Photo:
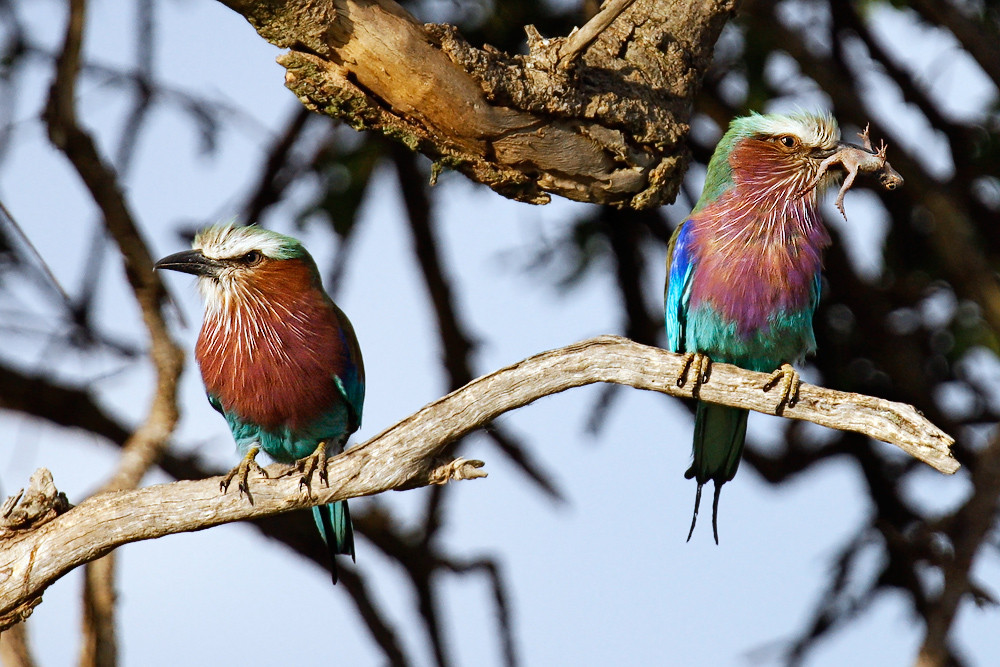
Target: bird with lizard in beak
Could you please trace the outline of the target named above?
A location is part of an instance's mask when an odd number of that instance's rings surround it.
[[[665,323],[669,350],[687,354],[676,384],[682,387],[693,373],[693,396],[707,379],[710,362],[722,362],[759,372],[773,372],[763,390],[779,387],[777,412],[796,401],[800,376],[791,365],[816,349],[812,318],[821,296],[822,251],[831,241],[819,215],[818,204],[822,192],[844,174],[848,175],[836,202],[843,213],[842,198],[858,172],[882,172],[882,184],[889,190],[903,183],[885,159],[885,145],[874,151],[865,129],[863,147],[842,142],[837,122],[829,115],[803,113],[761,115],[756,113],[733,120],[711,156],[702,195],[687,218],[677,227],[668,245],[665,296]],[[692,464],[684,475],[697,481],[694,514],[688,536],[689,541],[696,523],[702,488],[710,480],[714,483],[713,536],[718,544],[718,504],[721,487],[735,477],[744,449],[748,411],[699,401],[696,407]]]

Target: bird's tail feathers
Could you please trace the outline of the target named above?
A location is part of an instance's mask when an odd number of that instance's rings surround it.
[[[347,501],[337,501],[327,505],[313,507],[313,516],[320,534],[329,549],[333,582],[337,583],[338,575],[335,556],[339,554],[350,555],[353,561],[355,557],[355,551],[353,529]]]
[[[748,411],[741,409],[702,402],[698,401],[695,422],[692,465],[684,475],[688,478],[694,478],[698,484],[691,526],[688,537],[689,541],[696,523],[701,496],[702,486],[710,480],[714,482],[715,490],[713,502],[713,532],[715,543],[719,543],[717,522],[719,498],[722,485],[734,478],[740,462],[745,440]]]

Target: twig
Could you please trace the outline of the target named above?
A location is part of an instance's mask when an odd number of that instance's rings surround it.
[[[940,24],[949,29],[961,45],[975,60],[996,85],[1000,85],[1000,50],[996,36],[995,20],[987,20],[988,12],[982,12],[981,19],[977,20],[966,15],[959,8],[962,4],[949,1],[944,2],[932,0],[913,0],[909,7],[933,24]]]
[[[118,664],[118,651],[116,611],[115,573],[116,565],[116,553],[109,553],[104,557],[88,563],[84,568],[84,582],[82,626],[82,643],[79,662],[79,667],[113,667]]]
[[[364,578],[357,572],[356,568],[349,566],[341,566],[339,570],[339,583],[347,589],[358,611],[374,640],[381,647],[388,665],[395,667],[408,667],[411,663],[404,652],[396,632],[389,622],[377,607]]]
[[[599,12],[594,15],[581,29],[574,29],[559,50],[558,63],[558,68],[564,70],[569,69],[586,48],[626,9],[636,0],[608,0]]]
[[[490,584],[496,609],[495,613],[501,630],[501,641],[504,662],[509,667],[514,667],[519,663],[515,647],[511,606],[509,601],[510,597],[500,572],[500,566],[492,559],[485,558],[468,562],[439,559],[439,564],[457,574],[466,574],[480,572],[486,576]]]
[[[436,401],[328,463],[330,485],[304,496],[296,476],[278,476],[285,468],[275,464],[271,479],[254,479],[254,505],[234,493],[218,494],[219,478],[153,486],[137,490],[96,495],[33,531],[0,530],[0,615],[41,594],[46,587],[74,567],[100,557],[123,544],[355,497],[424,486],[431,482],[439,467],[434,457],[454,441],[507,412],[554,393],[597,382],[610,382],[690,398],[690,388],[675,385],[684,357],[614,336],[603,336],[539,354],[482,377]],[[953,440],[909,406],[882,399],[802,384],[796,405],[784,409],[784,415],[839,429],[854,431],[894,444],[942,472],[952,473],[959,467],[948,451]],[[768,375],[715,363],[709,381],[699,388],[702,400],[774,414],[776,398],[760,390]]]
[[[27,265],[36,269],[41,276],[43,284],[47,284],[56,294],[67,309],[71,308],[72,300],[22,227],[7,208],[1,199],[0,202],[0,223],[13,231],[12,240],[23,245],[26,252],[23,252]]]
[[[141,309],[143,319],[151,339],[151,356],[157,370],[156,394],[145,422],[132,436],[126,445],[116,478],[108,482],[108,488],[125,488],[135,486],[158,455],[160,449],[171,433],[177,418],[176,383],[183,366],[183,353],[170,336],[160,309],[166,293],[158,275],[152,271],[153,260],[118,185],[115,173],[102,159],[92,138],[78,125],[74,105],[76,73],[79,69],[79,52],[82,40],[84,2],[80,0],[72,0],[64,50],[57,63],[57,75],[52,87],[45,113],[50,139],[69,159],[100,208],[109,232],[118,245],[125,261],[127,278]]]
[[[309,110],[299,107],[288,122],[284,130],[269,148],[262,171],[258,175],[257,184],[248,200],[243,207],[243,219],[248,222],[260,222],[263,213],[266,209],[279,201],[291,183],[301,175],[302,167],[295,165],[291,159],[293,149],[311,116]]]

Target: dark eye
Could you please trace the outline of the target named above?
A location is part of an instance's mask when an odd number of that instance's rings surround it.
[[[258,263],[262,260],[262,253],[256,250],[252,250],[243,255],[240,259],[241,262],[250,265]]]
[[[790,149],[798,146],[798,141],[796,137],[789,135],[784,135],[779,137],[778,136],[778,141],[785,147]]]

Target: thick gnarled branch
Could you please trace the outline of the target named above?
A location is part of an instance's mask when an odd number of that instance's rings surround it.
[[[684,357],[615,336],[603,336],[540,354],[479,378],[431,404],[328,463],[329,487],[312,489],[312,496],[301,491],[298,476],[279,476],[283,466],[271,466],[272,478],[252,480],[254,505],[235,493],[219,494],[218,479],[176,482],[137,490],[99,494],[34,529],[0,528],[0,618],[41,594],[48,585],[74,567],[100,557],[123,544],[306,507],[336,500],[481,476],[478,461],[440,462],[436,457],[450,443],[510,411],[548,395],[596,382],[614,383],[689,398],[692,391],[675,383]],[[797,402],[781,412],[786,416],[859,433],[894,444],[944,473],[952,473],[959,467],[948,450],[953,441],[909,405],[802,384]],[[768,375],[717,363],[698,393],[703,400],[774,414],[777,397],[760,389]]]
[[[653,207],[673,199],[687,164],[688,152],[683,145],[694,97],[720,31],[735,9],[735,0],[668,2],[656,0],[617,1],[570,37],[543,38],[528,25],[528,54],[511,56],[490,47],[473,48],[450,25],[421,25],[393,0],[220,0],[245,17],[267,41],[292,50],[278,58],[287,71],[286,84],[308,108],[342,119],[356,129],[377,130],[433,158],[438,168],[452,168],[510,198],[544,204],[551,192],[575,200],[639,208]]]

